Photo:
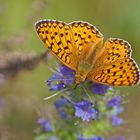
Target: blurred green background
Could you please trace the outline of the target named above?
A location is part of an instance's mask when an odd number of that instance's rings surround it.
[[[7,63],[11,63],[22,57],[25,59],[27,54],[31,55],[38,55],[46,50],[37,35],[34,26],[35,22],[40,19],[52,19],[70,22],[80,20],[89,22],[98,28],[104,36],[104,39],[111,37],[121,38],[128,41],[132,46],[133,53],[132,56],[140,67],[140,58],[139,54],[140,50],[140,1],[120,0],[115,1],[111,0],[47,0],[24,0],[20,1],[16,0],[0,0],[0,69],[4,67]],[[31,140],[34,136],[34,130],[38,127],[35,120],[41,115],[47,116],[52,119],[51,108],[53,108],[52,100],[46,102],[42,101],[44,97],[50,95],[45,82],[51,74],[48,68],[51,64],[47,63],[37,63],[33,69],[22,70],[19,72],[15,72],[13,67],[12,74],[7,71],[5,74],[0,74],[0,140]],[[124,94],[126,102],[123,103],[126,109],[123,116],[126,121],[125,125],[117,130],[118,133],[129,136],[130,140],[139,140],[140,132],[140,85],[132,87],[127,87],[119,88],[121,93]]]

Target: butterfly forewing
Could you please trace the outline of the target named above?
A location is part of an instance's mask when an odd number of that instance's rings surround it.
[[[75,49],[74,41],[72,36],[72,32],[70,28],[66,23],[57,21],[49,20],[39,20],[35,25],[37,32],[39,36],[44,43],[48,49],[50,49],[55,56],[64,64],[70,68],[74,70],[76,70],[77,60],[76,56],[77,56],[75,52],[76,52],[76,47]]]
[[[95,48],[98,43],[102,42],[103,38],[102,34],[98,31],[98,29],[92,25],[86,22],[80,22],[76,21],[78,22],[73,22],[68,25],[71,27],[72,31],[75,44],[76,48],[77,48],[77,52],[79,61],[85,61],[83,60],[87,61],[86,58],[92,51],[94,51]]]
[[[94,26],[88,23],[84,22],[74,22],[67,24],[63,22],[59,21],[49,20],[40,20],[35,24],[36,28],[38,34],[41,39],[46,45],[56,56],[61,62],[70,68],[75,70],[78,71],[78,68],[79,62],[83,63],[83,64],[80,65],[84,65],[84,60],[85,61],[89,61],[89,59],[93,60],[93,57],[91,57],[91,51],[93,54],[95,47],[96,49],[96,45],[103,40],[102,35]]]
[[[96,63],[94,69],[92,69],[92,70],[87,77],[92,80],[97,82],[109,85],[118,86],[128,86],[133,85],[138,83],[140,78],[139,73],[139,69],[135,62],[131,57],[131,50],[130,46],[126,41],[119,39],[108,39],[105,44],[101,57],[98,58],[95,63]]]

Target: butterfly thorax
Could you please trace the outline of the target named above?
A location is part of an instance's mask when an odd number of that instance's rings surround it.
[[[102,45],[99,45],[103,42],[99,42],[99,43],[95,45],[95,44],[93,45],[89,43],[88,45],[90,45],[90,49],[86,52],[86,49],[85,51],[81,57],[79,57],[79,60],[77,64],[76,80],[75,81],[77,84],[82,82],[86,80],[88,78],[87,76],[89,72],[91,72],[94,67],[94,64],[97,58],[97,50],[100,50],[100,46]],[[94,47],[97,46],[99,47]]]

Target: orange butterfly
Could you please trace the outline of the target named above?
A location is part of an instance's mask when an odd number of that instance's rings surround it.
[[[65,65],[70,68],[76,71],[76,77],[75,81],[77,84],[82,82],[87,79],[103,84],[115,86],[129,86],[134,85],[138,83],[140,79],[140,72],[138,67],[134,60],[131,57],[131,51],[132,53],[131,47],[129,43],[121,39],[109,38],[103,45],[103,35],[98,31],[96,27],[86,22],[81,22],[77,21],[68,24],[60,21],[50,20],[39,20],[35,25],[38,34],[41,39],[49,50]]]

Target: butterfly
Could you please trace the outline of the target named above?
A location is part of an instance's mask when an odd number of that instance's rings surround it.
[[[35,23],[35,27],[38,34],[40,38],[48,49],[65,65],[76,72],[75,78],[75,82],[78,84],[86,80],[86,79],[91,80],[95,82],[112,86],[129,86],[134,85],[139,83],[140,77],[140,71],[135,61],[131,57],[131,52],[132,52],[130,44],[122,39],[112,38],[107,39],[103,44],[103,35],[99,32],[97,28],[90,24],[86,22],[76,21],[68,24],[64,22],[53,20],[40,20]]]

